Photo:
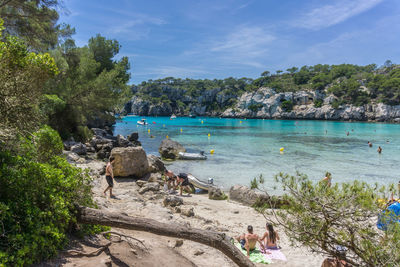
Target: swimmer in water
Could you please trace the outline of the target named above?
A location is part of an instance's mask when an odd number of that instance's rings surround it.
[[[382,151],[382,149],[379,145],[377,151],[380,155]]]
[[[372,144],[369,140],[368,142],[368,146],[371,147],[372,147]]]
[[[349,136],[349,132],[347,132],[346,135]]]

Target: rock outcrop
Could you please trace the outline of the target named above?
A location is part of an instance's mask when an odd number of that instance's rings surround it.
[[[164,172],[166,169],[163,162],[162,162],[160,158],[154,155],[148,155],[147,158],[148,158],[149,168],[149,172],[153,173],[158,172]]]
[[[182,145],[177,142],[170,139],[164,139],[161,144],[159,148],[159,152],[162,158],[169,159],[174,159],[178,158],[179,151],[180,152],[185,152],[186,150]]]
[[[251,189],[246,186],[240,185],[235,185],[230,188],[229,195],[230,199],[241,203],[245,205],[251,206],[257,203],[257,202],[264,201],[268,200],[268,196],[264,193]]]
[[[123,177],[136,177],[141,178],[149,172],[149,165],[145,151],[142,147],[127,147],[125,148],[119,147],[112,149],[111,154],[115,159],[114,166],[114,175],[118,177],[118,176]]]
[[[216,200],[223,200],[227,199],[227,197],[223,191],[219,188],[210,188],[212,189],[208,190],[208,195],[209,199]]]

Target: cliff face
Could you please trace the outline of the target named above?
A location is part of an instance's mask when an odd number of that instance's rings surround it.
[[[202,95],[196,98],[186,96],[186,99],[182,99],[188,108],[183,108],[175,107],[168,103],[153,104],[138,97],[133,97],[125,106],[125,112],[145,116],[169,116],[173,113],[180,115],[196,114],[202,116],[219,116],[232,118],[239,117],[254,118],[277,119],[301,119],[334,120],[375,121],[400,122],[400,105],[392,106],[381,103],[362,105],[364,106],[342,105],[335,108],[332,105],[336,99],[333,95],[325,95],[325,93],[317,91],[308,91],[277,93],[272,89],[268,88],[259,88],[257,91],[244,93],[237,99],[232,95],[221,94],[218,89],[212,90],[208,90]],[[282,102],[290,102],[294,105],[291,110],[286,107],[286,111],[282,106]],[[320,107],[314,106],[316,101],[321,103]],[[232,105],[233,100],[237,103]]]

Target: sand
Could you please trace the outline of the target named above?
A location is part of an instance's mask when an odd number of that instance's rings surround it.
[[[185,224],[192,227],[223,232],[232,237],[237,236],[245,231],[248,225],[253,225],[255,233],[262,235],[265,230],[265,218],[254,209],[229,200],[210,200],[207,195],[193,195],[189,197],[183,197],[184,203],[183,207],[193,207],[195,216],[188,217],[163,206],[162,199],[168,194],[164,192],[156,193],[148,192],[141,196],[138,192],[139,188],[134,179],[117,179],[117,184],[113,192],[118,199],[112,199],[103,196],[102,191],[107,186],[104,176],[97,175],[94,185],[94,199],[99,204],[99,208],[134,216],[145,217],[172,224]],[[67,251],[77,250],[87,253],[96,250],[100,245],[108,242],[104,237],[88,238],[84,241],[75,241],[53,261],[43,263],[39,266],[162,266],[189,266],[210,267],[237,266],[232,261],[217,250],[195,242],[183,240],[183,243],[173,238],[159,236],[147,233],[113,228],[112,230],[131,236],[143,241],[146,249],[137,241],[131,240],[130,244],[125,241],[113,244],[105,251],[94,257],[72,256]],[[323,256],[310,253],[307,249],[291,247],[288,239],[282,230],[277,228],[281,240],[279,244],[287,258],[287,262],[275,260],[270,266],[321,266]],[[101,167],[101,163],[92,163],[96,167]],[[267,266],[262,263],[256,266]]]

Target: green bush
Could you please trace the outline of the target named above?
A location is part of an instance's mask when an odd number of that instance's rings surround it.
[[[36,151],[38,160],[41,162],[46,162],[50,160],[55,156],[61,155],[63,148],[63,144],[61,138],[57,132],[48,126],[44,126],[38,131],[35,134]]]
[[[283,110],[287,112],[292,111],[293,107],[293,105],[292,101],[288,100],[286,100],[282,102],[281,106]]]
[[[76,210],[75,205],[94,207],[91,194],[90,178],[87,173],[78,168],[72,166],[63,158],[55,155],[60,152],[60,138],[48,126],[36,133],[33,142],[26,141],[24,145],[24,154],[16,155],[9,152],[0,151],[0,266],[27,266],[44,259],[54,256],[67,242],[67,233],[75,233],[77,228],[89,233],[99,230],[99,227],[91,226],[78,227],[76,219]],[[37,160],[36,151],[39,151],[41,162]]]
[[[314,99],[314,106],[317,108],[322,107],[323,102],[324,101],[320,99],[316,99],[315,101]]]
[[[75,139],[81,141],[81,142],[85,142],[89,140],[93,137],[93,132],[86,126],[78,126],[77,129],[75,136]]]
[[[252,111],[252,112],[256,112],[260,110],[263,106],[262,104],[253,104],[249,106],[248,109]]]

